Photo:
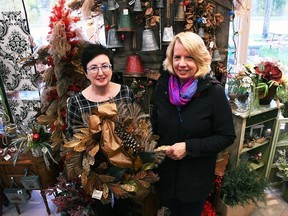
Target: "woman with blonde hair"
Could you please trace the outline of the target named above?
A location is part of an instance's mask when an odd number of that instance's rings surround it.
[[[200,216],[203,208],[204,203],[213,187],[214,176],[217,154],[232,144],[235,138],[235,134],[232,117],[232,112],[223,87],[216,79],[211,78],[209,74],[211,61],[211,57],[201,37],[194,33],[190,32],[181,32],[175,36],[167,48],[166,53],[166,58],[163,63],[164,71],[159,79],[155,90],[152,116],[151,117],[154,133],[159,135],[158,146],[163,146],[167,156],[165,160],[158,168],[160,179],[158,186],[160,191],[161,205],[169,208],[173,216]]]

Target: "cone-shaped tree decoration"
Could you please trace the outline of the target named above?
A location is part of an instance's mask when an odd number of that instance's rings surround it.
[[[45,64],[49,67],[42,73],[43,81],[45,84],[41,98],[41,112],[38,116],[37,121],[42,124],[49,125],[52,133],[52,147],[58,149],[64,138],[66,127],[66,122],[65,124],[67,101],[68,97],[84,88],[87,85],[85,76],[83,75],[84,71],[80,65],[79,56],[81,49],[85,43],[81,31],[73,25],[80,19],[70,15],[70,9],[65,8],[65,0],[59,0],[52,10],[50,20],[48,38],[49,45],[43,47],[38,50],[38,62]]]

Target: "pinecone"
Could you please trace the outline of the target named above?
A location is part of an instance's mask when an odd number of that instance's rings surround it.
[[[139,143],[134,139],[132,135],[126,132],[124,126],[123,127],[120,123],[116,122],[115,125],[115,132],[118,137],[122,140],[124,147],[125,150],[132,153],[134,155],[141,151],[141,147]]]

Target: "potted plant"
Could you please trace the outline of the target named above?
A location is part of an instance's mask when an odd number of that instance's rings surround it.
[[[278,157],[276,161],[276,166],[278,170],[278,172],[276,173],[276,177],[277,176],[283,180],[282,195],[282,196],[284,199],[284,200],[288,201],[288,167],[287,156],[286,149],[281,149],[277,150],[279,156]]]
[[[229,166],[223,177],[220,192],[220,198],[217,206],[217,210],[221,212],[223,216],[235,216],[233,215],[242,216],[246,216],[250,215],[253,211],[258,202],[262,202],[266,203],[264,190],[268,187],[268,180],[255,170],[250,170],[247,162],[243,162],[236,166]]]

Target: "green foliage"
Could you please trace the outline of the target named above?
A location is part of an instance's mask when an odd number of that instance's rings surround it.
[[[255,203],[257,206],[257,202],[260,201],[266,203],[264,190],[268,185],[268,179],[263,177],[255,170],[251,171],[249,168],[247,163],[241,163],[235,167],[230,165],[223,178],[221,189],[221,197],[225,204],[232,206],[240,205],[244,206],[248,204]]]
[[[276,165],[278,169],[278,172],[276,174],[278,177],[285,181],[288,181],[288,165],[286,149],[280,150],[282,149],[278,150],[279,156],[276,162]]]

